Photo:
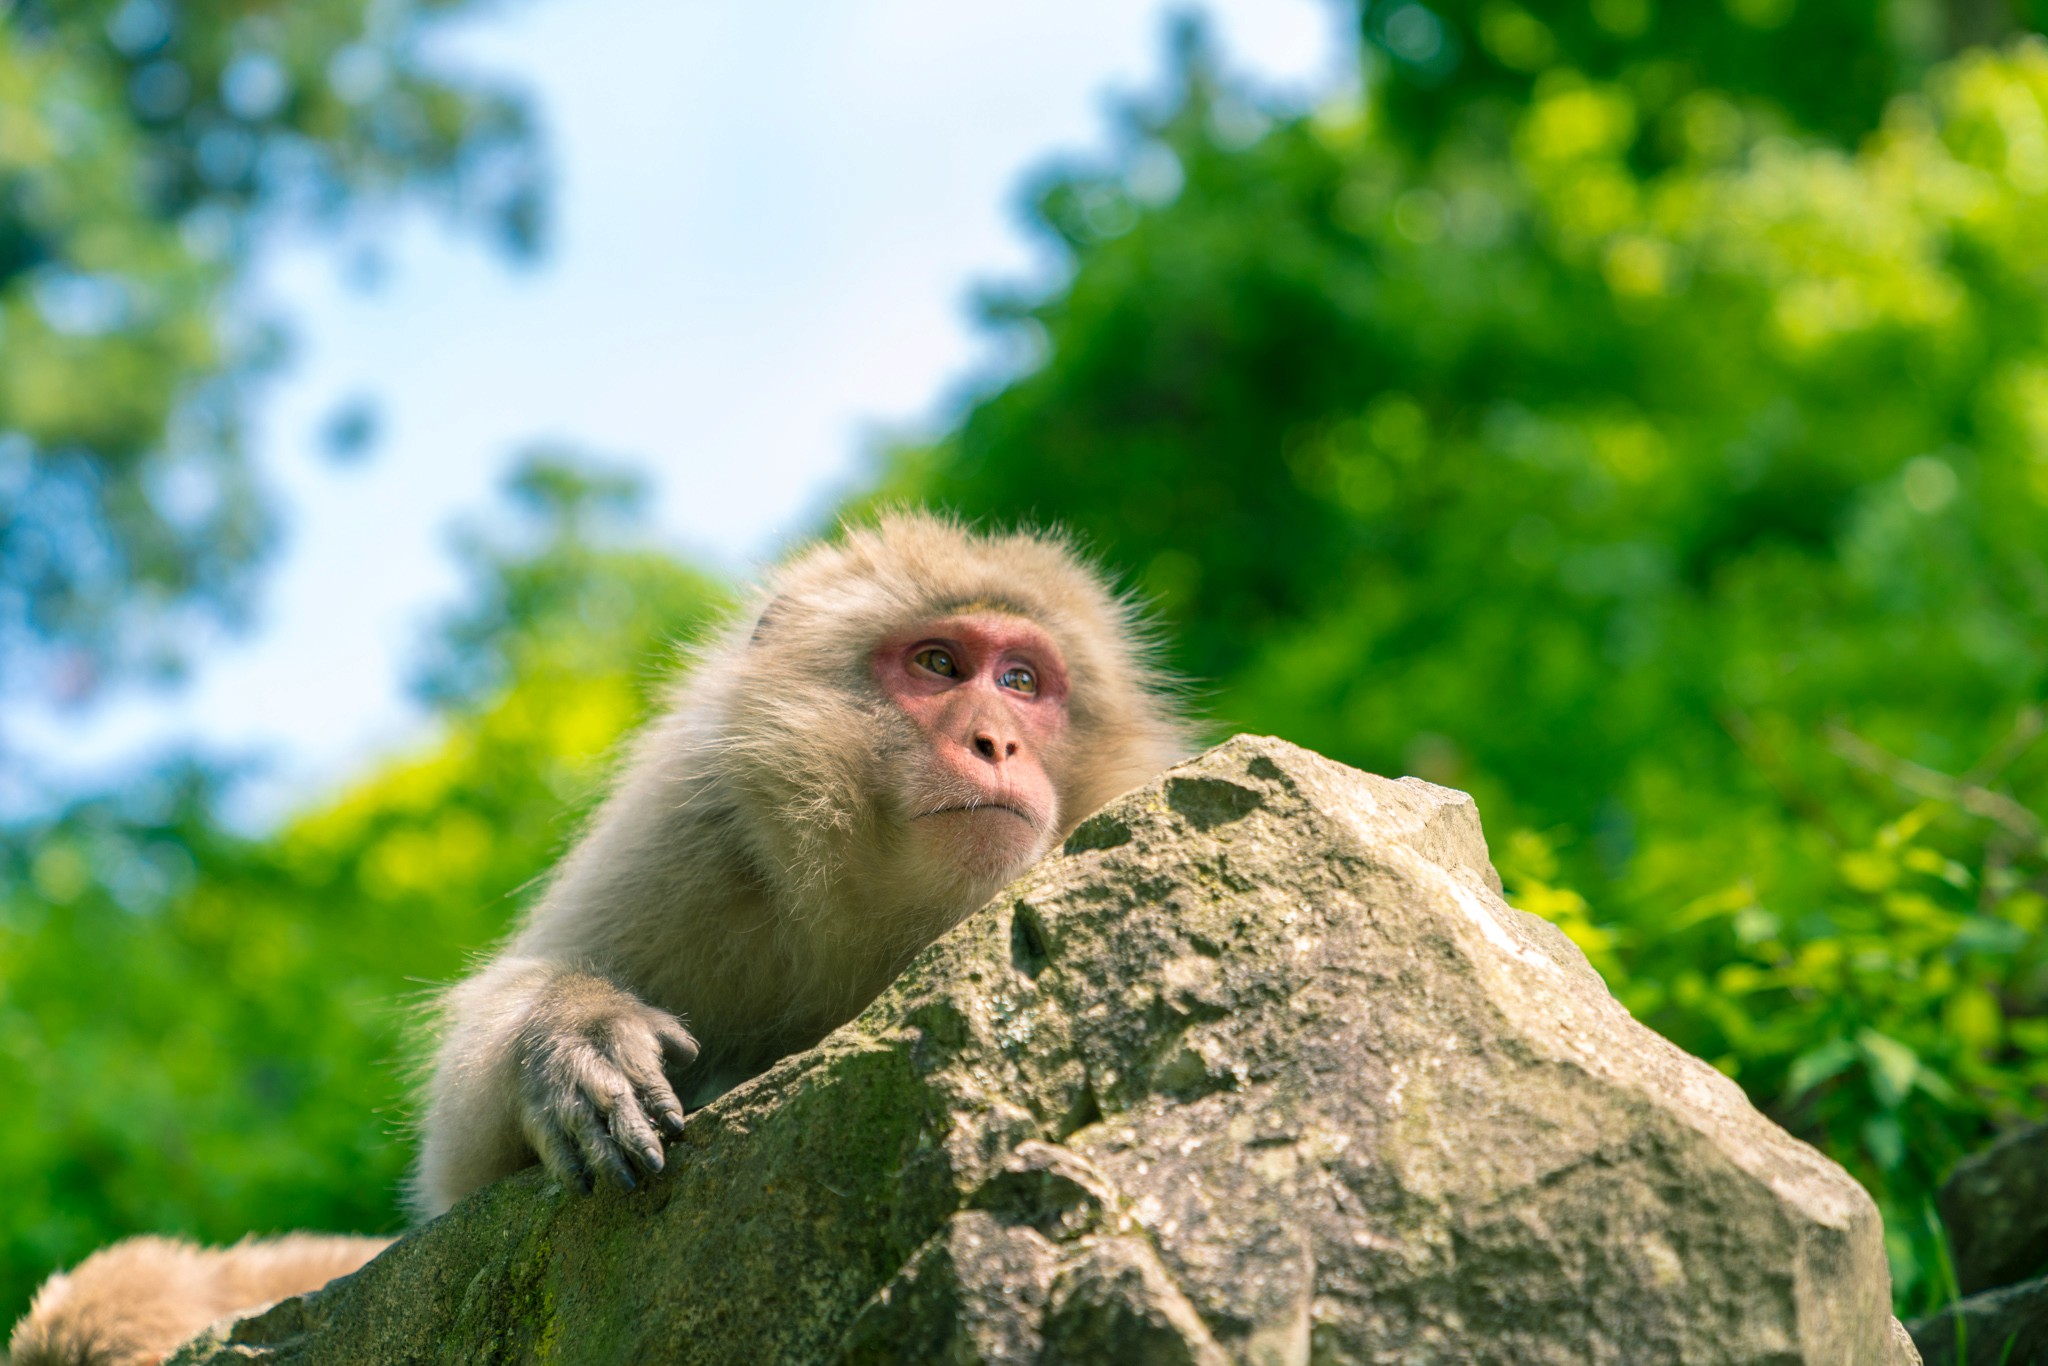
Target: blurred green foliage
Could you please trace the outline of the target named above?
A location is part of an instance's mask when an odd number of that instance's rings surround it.
[[[270,532],[262,491],[242,455],[240,426],[249,382],[278,345],[278,331],[224,311],[257,227],[334,219],[429,194],[519,251],[531,247],[538,224],[541,170],[522,106],[508,97],[433,67],[424,54],[433,19],[465,8],[462,0],[16,0],[0,7],[0,694],[80,697],[111,669],[173,670],[195,610],[232,616]]]
[[[259,841],[224,834],[209,810],[214,781],[196,769],[165,774],[107,799],[77,804],[0,845],[0,1093],[13,1098],[0,1125],[0,1162],[10,1174],[0,1234],[0,1318],[19,1312],[36,1280],[126,1230],[157,1229],[217,1240],[295,1228],[387,1230],[400,1226],[399,1184],[408,1159],[406,1033],[425,995],[504,932],[524,887],[554,860],[603,782],[605,756],[673,671],[673,648],[725,604],[723,588],[656,553],[602,548],[636,486],[545,460],[524,465],[511,486],[523,518],[512,536],[470,538],[474,601],[448,624],[432,665],[440,738]]]
[[[1761,1103],[1858,1172],[1886,1207],[1902,1295],[1919,1292],[1932,1251],[1922,1206],[1949,1164],[2003,1122],[2043,1112],[2048,992],[2037,935],[2048,877],[2038,813],[2048,796],[2048,746],[2036,745],[2048,666],[2048,47],[2033,36],[1939,66],[1851,150],[1706,87],[1658,105],[1624,82],[1551,67],[1506,118],[1455,120],[1427,145],[1402,135],[1400,97],[1273,120],[1246,106],[1191,47],[1181,99],[1137,122],[1121,166],[1054,177],[1036,200],[1041,221],[1070,248],[1071,278],[1047,298],[993,304],[1042,359],[930,446],[896,452],[874,496],[1064,522],[1129,566],[1170,617],[1184,667],[1211,688],[1223,728],[1273,731],[1356,765],[1421,775],[1475,792],[1524,902],[1564,919],[1643,1018],[1736,1076]]]
[[[1512,123],[1546,75],[1563,69],[1627,88],[1647,123],[1678,115],[1691,96],[1706,90],[1785,130],[1795,128],[1847,145],[1864,137],[1895,93],[1919,85],[1935,62],[1972,46],[1998,44],[2048,21],[2048,5],[2038,0],[1712,0],[1528,0],[1436,0],[1432,5],[1384,0],[1362,7],[1361,37],[1397,137],[1428,146],[1465,125]],[[1638,165],[1664,165],[1672,151],[1650,140],[1634,149]]]
[[[2048,1114],[2048,844],[2048,44],[2022,31],[2041,16],[1994,0],[1867,6],[1840,0],[1597,0],[1589,6],[1396,2],[1364,12],[1369,93],[1302,115],[1272,112],[1220,75],[1191,29],[1169,97],[1133,114],[1119,164],[1049,173],[1034,196],[1036,218],[1067,250],[1067,276],[1044,296],[991,295],[990,318],[1033,357],[927,445],[890,452],[862,504],[917,499],[1000,521],[1062,521],[1157,600],[1221,730],[1270,730],[1349,762],[1473,790],[1514,898],[1563,925],[1642,1018],[1736,1077],[1762,1106],[1852,1168],[1885,1209],[1902,1308],[1938,1293],[1927,1195],[1955,1157],[2012,1120]],[[393,1226],[403,1143],[405,1003],[499,933],[602,779],[602,754],[645,708],[668,651],[718,608],[722,589],[656,555],[615,549],[634,486],[548,458],[521,468],[514,533],[469,538],[476,589],[424,662],[442,738],[268,838],[234,839],[211,818],[209,775],[175,772],[12,833],[0,850],[0,1093],[16,1098],[0,1142],[17,1193],[0,1230],[0,1306],[19,1305],[34,1277],[123,1232]]]

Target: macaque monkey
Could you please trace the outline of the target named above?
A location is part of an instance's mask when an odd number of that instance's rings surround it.
[[[664,714],[637,737],[615,787],[519,929],[489,962],[445,996],[410,1201],[418,1215],[434,1217],[472,1189],[533,1164],[586,1191],[602,1180],[628,1189],[665,1166],[664,1146],[694,1109],[852,1018],[921,950],[1053,848],[1089,813],[1187,753],[1191,735],[1155,666],[1131,605],[1057,537],[975,534],[936,516],[901,512],[800,554],[767,577],[754,608],[698,656]],[[45,1288],[12,1339],[15,1363],[150,1362],[234,1306],[174,1275],[177,1257],[229,1258],[265,1243],[211,1251],[141,1238],[104,1251]],[[161,1321],[151,1357],[79,1350],[111,1335],[78,1307],[97,1315]],[[292,1288],[266,1287],[259,1300],[314,1288],[339,1271],[324,1266]],[[134,1251],[103,1274],[119,1292],[84,1282],[102,1261]],[[378,1246],[351,1246],[351,1271]]]
[[[759,607],[701,657],[664,715],[640,735],[619,783],[520,930],[490,963],[448,995],[412,1199],[420,1214],[438,1215],[469,1190],[536,1161],[584,1188],[603,1178],[625,1187],[663,1167],[663,1142],[693,1109],[853,1017],[920,951],[1056,845],[1081,818],[1182,755],[1187,741],[1133,628],[1129,606],[1057,541],[1034,536],[978,537],[935,517],[902,515],[801,555],[770,578]]]

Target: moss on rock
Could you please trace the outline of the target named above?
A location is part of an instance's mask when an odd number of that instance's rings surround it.
[[[692,1362],[1039,1361],[1744,1364],[1859,1366],[1912,1359],[1893,1326],[1876,1208],[1847,1174],[1761,1117],[1728,1080],[1632,1021],[1561,932],[1504,904],[1470,798],[1426,783],[1363,775],[1272,739],[1238,738],[1175,770],[1084,824],[1064,850],[929,950],[855,1022],[692,1116],[664,1176],[636,1193],[577,1197],[533,1171],[475,1195],[350,1278],[190,1343],[180,1362]]]

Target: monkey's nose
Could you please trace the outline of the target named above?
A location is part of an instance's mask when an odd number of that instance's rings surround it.
[[[985,733],[974,736],[973,746],[977,754],[985,760],[996,763],[1000,751],[1001,757],[1006,758],[1014,757],[1019,749],[1017,743],[1012,740],[999,743],[995,737]]]

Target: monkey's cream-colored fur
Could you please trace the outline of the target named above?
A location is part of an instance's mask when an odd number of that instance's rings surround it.
[[[90,1256],[69,1272],[52,1276],[39,1290],[26,1317],[15,1327],[9,1346],[12,1366],[155,1366],[171,1349],[225,1315],[247,1312],[357,1270],[393,1241],[385,1238],[295,1234],[268,1240],[247,1240],[226,1248],[204,1248],[179,1240],[150,1236],[131,1238]]]
[[[536,1160],[521,1121],[515,1037],[551,984],[600,999],[610,986],[682,1018],[703,1051],[679,1081],[685,1104],[699,1105],[854,1016],[919,950],[989,898],[1022,867],[980,871],[917,844],[907,826],[906,787],[925,741],[877,695],[871,657],[890,632],[966,609],[1010,613],[1038,624],[1060,649],[1069,681],[1068,726],[1059,752],[1044,756],[1061,808],[1039,854],[1110,798],[1142,782],[1186,752],[1189,734],[1165,698],[1131,608],[1059,539],[1037,535],[977,536],[942,518],[903,513],[802,554],[768,577],[751,611],[699,656],[662,716],[638,738],[615,790],[501,955],[445,998],[445,1031],[430,1090],[414,1196],[419,1213],[436,1215],[467,1191]]]
[[[658,1127],[674,1133],[684,1105],[700,1105],[853,1017],[922,948],[971,912],[1097,808],[1187,753],[1191,733],[1170,700],[1132,606],[1055,535],[977,535],[942,517],[902,512],[801,553],[768,576],[750,610],[696,657],[665,712],[634,741],[612,792],[507,945],[444,998],[411,1203],[430,1217],[481,1185],[542,1160],[560,1177],[631,1176],[663,1165]],[[1053,724],[1026,726],[1057,810],[1028,836],[976,845],[919,816],[990,801],[988,786],[949,792],[934,742],[877,683],[877,651],[892,638],[964,615],[1051,645],[1064,683]],[[288,1239],[213,1251],[139,1238],[102,1252],[46,1286],[15,1337],[16,1362],[117,1363],[152,1361],[179,1340],[229,1311],[312,1288],[368,1258],[375,1240]],[[1012,697],[992,705],[1030,708],[1053,699]]]

